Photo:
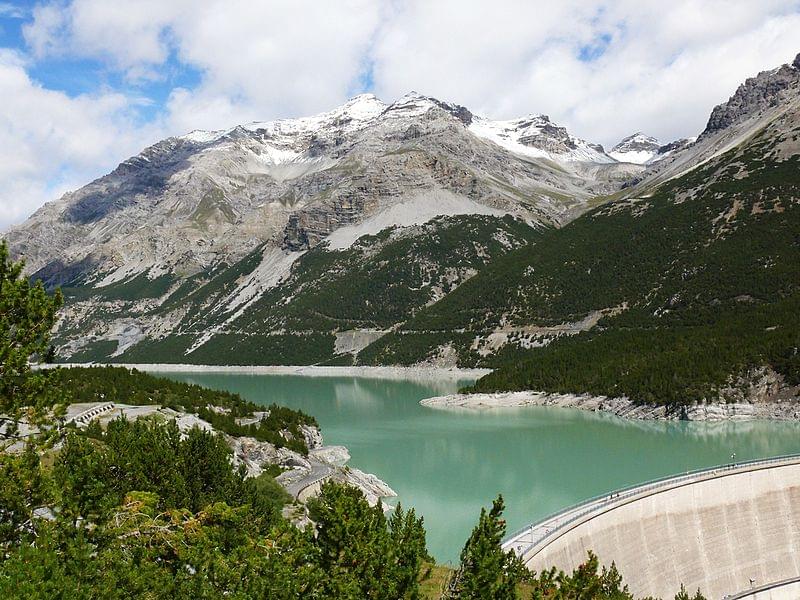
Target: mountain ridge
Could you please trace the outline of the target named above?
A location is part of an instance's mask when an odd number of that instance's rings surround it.
[[[630,149],[642,140],[655,157],[643,164],[617,162],[601,148],[575,137],[542,114],[506,121],[490,121],[462,106],[411,93],[388,105],[365,94],[332,111],[303,119],[253,123],[217,132],[195,132],[160,142],[62,201],[61,212],[45,206],[36,219],[6,236],[16,254],[27,254],[34,274],[63,287],[68,302],[55,334],[63,359],[202,363],[234,360],[244,364],[463,364],[501,367],[567,336],[593,335],[599,323],[616,322],[632,314],[633,298],[611,294],[607,301],[564,312],[527,312],[532,298],[552,284],[543,279],[528,289],[533,258],[550,251],[559,278],[587,260],[569,253],[604,238],[617,213],[628,215],[627,228],[646,216],[657,230],[672,231],[678,208],[653,209],[651,202],[682,181],[678,206],[688,198],[712,198],[703,191],[740,169],[739,179],[758,189],[770,182],[763,165],[787,174],[781,162],[799,154],[792,137],[800,103],[797,68],[784,66],[749,79],[716,114],[729,113],[725,126],[692,139],[665,144],[638,134],[628,137]],[[482,299],[489,290],[498,290],[489,304],[475,306],[465,322],[452,306],[467,294]],[[572,284],[580,299],[609,284],[575,273]],[[754,217],[741,225],[759,231],[766,205],[748,205]],[[625,228],[604,243],[626,254]],[[705,181],[696,180],[710,165],[721,165]],[[794,218],[791,201],[777,219]],[[609,281],[624,282],[628,276],[615,270]],[[598,273],[599,255],[583,271]],[[716,192],[741,202],[733,188]],[[712,219],[698,211],[696,228]],[[634,245],[649,244],[645,235],[629,240]],[[738,147],[746,158],[730,158]]]
[[[26,223],[13,227],[5,234],[18,256],[25,256],[32,273],[48,278],[51,272],[81,271],[81,261],[96,269],[103,260],[101,245],[111,236],[133,235],[137,247],[181,245],[175,253],[192,254],[183,270],[207,268],[221,256],[240,258],[257,244],[254,238],[239,239],[227,249],[219,249],[234,221],[238,229],[273,229],[257,241],[263,241],[271,233],[286,249],[297,250],[317,243],[335,228],[357,222],[378,208],[375,196],[387,199],[406,184],[392,180],[395,190],[383,189],[380,174],[364,173],[364,161],[380,158],[391,162],[391,147],[422,146],[438,132],[441,144],[410,157],[423,159],[416,167],[434,180],[429,184],[454,190],[491,206],[504,203],[504,208],[532,221],[561,222],[572,209],[560,200],[566,195],[589,197],[596,193],[587,189],[593,184],[612,189],[605,176],[595,180],[578,167],[551,164],[560,155],[568,162],[591,155],[613,163],[597,150],[541,117],[499,123],[474,116],[463,107],[411,93],[386,106],[372,95],[360,95],[336,109],[313,117],[254,123],[213,132],[197,131],[163,140],[121,163],[114,171],[39,209]],[[133,232],[166,206],[161,220],[148,225],[153,231],[169,222],[182,227],[190,240],[147,240]],[[357,177],[376,192],[366,202],[360,193],[349,193],[346,201],[323,197],[327,191],[340,195],[335,187],[351,185]],[[510,175],[515,181],[496,181],[505,152],[515,152]],[[473,173],[475,155],[494,161],[487,174]],[[543,203],[534,206],[515,189],[542,194]],[[173,269],[187,257],[168,257],[161,270]],[[99,252],[84,252],[86,244],[71,243],[87,236]],[[453,142],[460,137],[471,155],[460,155]],[[274,231],[275,219],[286,222],[282,232]],[[476,144],[488,141],[500,147],[476,148]],[[308,190],[294,184],[304,178],[309,180]],[[73,225],[85,228],[81,236],[74,235]],[[270,206],[266,214],[258,214],[265,200]],[[444,164],[440,158],[455,159],[455,164]],[[213,241],[218,245],[214,252],[206,251]],[[296,210],[312,203],[311,212]],[[242,187],[248,188],[249,199],[240,192]],[[396,159],[386,168],[398,169]],[[68,231],[57,231],[60,224]]]

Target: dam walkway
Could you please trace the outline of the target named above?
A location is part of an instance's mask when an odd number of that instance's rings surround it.
[[[631,591],[642,595],[664,596],[675,582],[698,586],[712,597],[722,597],[800,574],[800,566],[792,557],[800,546],[800,523],[794,522],[795,513],[800,513],[800,460],[799,454],[736,463],[692,471],[609,492],[559,511],[508,536],[503,544],[504,549],[514,551],[528,568],[539,570],[552,566],[569,571],[585,559],[587,550],[592,550],[607,564],[614,560],[624,576],[634,571],[634,581],[642,574],[640,585],[631,585]],[[675,565],[668,575],[657,574],[658,563]],[[740,567],[749,574],[747,579],[732,575],[731,569]],[[759,553],[771,555],[758,564]]]

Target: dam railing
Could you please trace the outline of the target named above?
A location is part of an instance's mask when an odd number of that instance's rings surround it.
[[[748,598],[755,598],[765,592],[769,592],[773,590],[778,590],[785,587],[794,586],[800,583],[800,577],[796,577],[773,582],[772,582],[730,595],[723,596],[723,600],[744,600]]]
[[[679,475],[671,475],[624,487],[595,496],[554,512],[542,519],[519,529],[505,538],[502,548],[514,550],[522,558],[537,546],[544,547],[544,542],[562,532],[577,521],[593,513],[601,514],[616,506],[626,504],[628,500],[641,496],[646,496],[664,489],[680,486],[693,481],[699,481],[760,468],[800,462],[800,454],[790,454],[773,457],[725,464],[712,467],[691,470]]]

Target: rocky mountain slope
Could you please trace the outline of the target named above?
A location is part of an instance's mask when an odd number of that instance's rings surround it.
[[[635,179],[641,193],[655,189],[659,184],[682,174],[742,144],[777,120],[785,122],[792,118],[800,87],[800,54],[793,62],[759,74],[746,80],[727,101],[715,107],[710,116],[706,127],[696,140],[679,140],[666,158],[653,164],[640,176]]]
[[[682,402],[718,399],[733,402],[757,402],[795,397],[800,383],[800,69],[797,62],[760,75],[744,84],[727,104],[715,109],[708,127],[696,143],[651,166],[625,195],[594,209],[560,229],[547,231],[534,244],[507,254],[453,292],[359,354],[360,360],[378,363],[431,361],[446,351],[464,365],[494,366],[498,369],[477,384],[478,391],[521,389],[626,397],[638,402]]]
[[[336,110],[310,118],[244,125],[227,131],[197,132],[160,142],[97,181],[41,209],[29,221],[5,234],[15,255],[25,255],[32,274],[64,288],[68,301],[56,334],[60,356],[71,361],[172,362],[260,364],[393,364],[480,365],[500,367],[483,385],[498,389],[523,385],[512,373],[527,373],[524,385],[557,392],[589,391],[618,396],[605,378],[583,379],[563,365],[604,364],[608,374],[637,355],[651,360],[627,373],[630,396],[664,393],[663,386],[631,379],[667,367],[669,343],[692,344],[723,357],[704,373],[683,374],[694,395],[733,385],[750,370],[767,365],[782,377],[792,375],[792,318],[797,281],[797,169],[800,116],[800,59],[750,79],[725,103],[713,109],[707,128],[698,138],[664,145],[637,133],[608,153],[541,116],[493,122],[459,106],[412,93],[387,106],[372,96],[359,96]],[[740,353],[719,352],[715,345],[734,336],[748,341]],[[550,380],[530,364],[552,366],[562,379]],[[656,356],[638,348],[647,340]],[[680,359],[701,365],[690,352]],[[606,362],[593,358],[602,347]]]
[[[608,154],[617,161],[650,166],[655,163],[690,147],[697,139],[696,137],[679,139],[667,144],[660,144],[657,139],[639,132],[622,139]]]
[[[587,209],[596,196],[614,192],[641,167],[616,163],[599,147],[578,139],[542,115],[509,121],[492,121],[472,114],[469,109],[412,93],[387,106],[371,95],[359,96],[331,112],[307,118],[250,124],[223,131],[198,131],[162,141],[121,164],[115,171],[42,208],[29,221],[5,234],[14,255],[25,257],[31,275],[66,290],[69,302],[57,336],[65,355],[76,359],[120,355],[141,342],[181,339],[182,353],[198,350],[218,335],[222,336],[264,297],[309,304],[284,285],[280,293],[268,293],[304,267],[294,264],[325,240],[328,249],[346,253],[357,238],[396,226],[411,228],[379,243],[384,254],[394,245],[408,252],[426,291],[402,294],[414,297],[397,313],[400,320],[423,304],[432,302],[472,274],[493,256],[527,242],[540,229],[562,225]],[[453,243],[423,264],[408,240],[417,235],[438,236],[418,228],[440,214],[452,217],[440,235]],[[475,239],[452,234],[453,226],[469,236],[476,221],[461,216],[485,216]],[[393,327],[386,319],[353,318],[354,311],[346,321],[368,321],[375,327]],[[281,336],[287,319],[276,316],[269,332]],[[317,307],[292,332],[300,335],[319,312]],[[257,360],[289,360],[271,351]],[[265,333],[259,326],[247,326],[247,334]],[[291,358],[305,362],[311,357],[294,353]],[[276,337],[276,348],[284,346],[284,338]],[[309,345],[318,346],[319,338],[312,336]],[[313,269],[314,253],[306,261]],[[145,343],[135,353],[142,357]]]
[[[615,165],[610,157],[541,117],[497,123],[473,116],[467,109],[412,93],[387,106],[371,95],[359,96],[334,111],[308,118],[249,124],[224,131],[196,131],[182,137],[165,139],[121,164],[114,172],[42,208],[29,221],[5,234],[17,254],[27,257],[29,271],[53,284],[88,283],[100,287],[144,273],[151,279],[164,273],[195,274],[224,260],[231,264],[265,241],[290,252],[311,248],[338,228],[359,223],[393,205],[415,202],[427,204],[425,194],[444,190],[460,196],[460,205],[445,207],[452,212],[514,214],[532,223],[560,224],[581,211],[591,196],[612,190],[632,171]],[[609,166],[587,174],[578,161],[593,161]]]

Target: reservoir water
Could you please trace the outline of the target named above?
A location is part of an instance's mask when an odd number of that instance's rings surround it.
[[[320,423],[326,444],[346,445],[351,453],[350,465],[377,475],[395,489],[404,507],[413,507],[425,517],[429,550],[439,562],[456,562],[462,545],[477,520],[481,506],[487,506],[498,493],[504,494],[509,532],[578,501],[618,488],[663,476],[730,462],[733,452],[737,461],[800,452],[800,424],[771,422],[718,423],[632,422],[610,416],[569,409],[534,407],[475,412],[435,410],[418,405],[419,399],[454,392],[468,381],[438,381],[427,382],[350,377],[313,377],[289,375],[194,373],[164,373],[170,378],[234,392],[259,404],[277,403],[313,414]]]

